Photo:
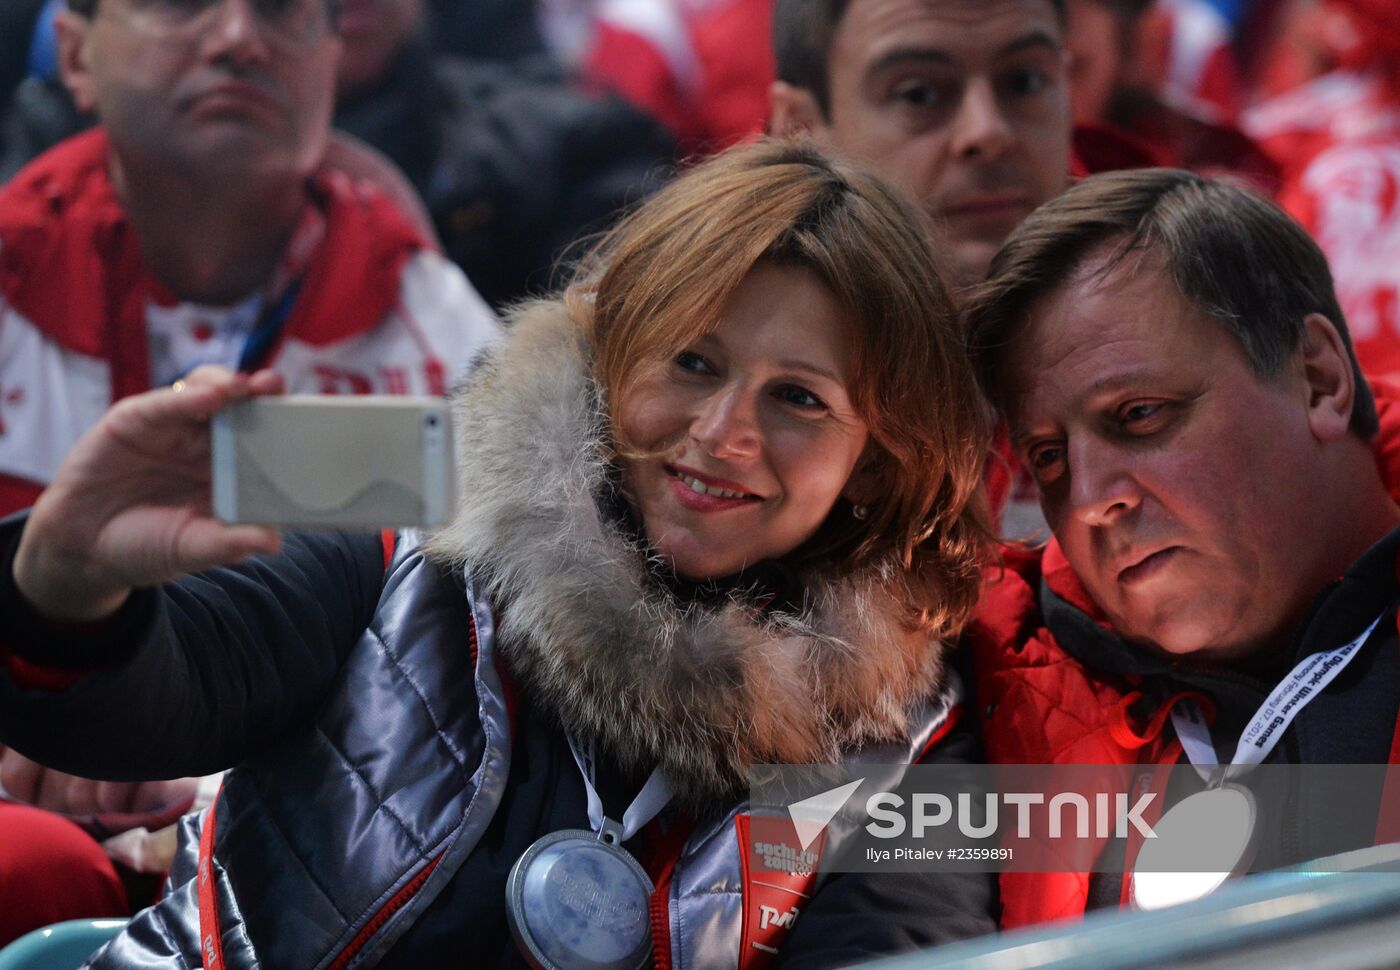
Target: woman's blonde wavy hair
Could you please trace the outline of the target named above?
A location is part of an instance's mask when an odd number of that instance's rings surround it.
[[[614,414],[647,366],[666,360],[715,327],[732,293],[759,262],[806,269],[824,282],[850,317],[853,358],[849,394],[874,443],[864,467],[878,485],[868,518],[858,521],[840,500],[816,535],[793,554],[794,566],[847,570],[884,566],[908,608],[910,627],[942,637],[957,635],[975,602],[987,539],[980,485],[988,441],[986,416],[958,328],[957,315],[939,266],[947,257],[935,244],[924,215],[884,182],[861,170],[829,159],[808,142],[765,139],[721,154],[683,174],[604,236],[589,252],[564,297],[593,347],[595,377]],[[619,454],[638,454],[632,443],[618,439]]]

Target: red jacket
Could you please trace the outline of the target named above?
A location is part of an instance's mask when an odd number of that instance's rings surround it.
[[[108,174],[108,139],[97,129],[67,140],[39,157],[0,189],[0,516],[32,503],[73,444],[115,400],[151,388],[155,349],[184,369],[207,359],[197,356],[217,329],[209,322],[236,311],[181,302],[151,274]],[[280,371],[291,393],[442,393],[498,329],[494,316],[457,268],[436,253],[385,196],[337,171],[314,175],[308,192],[322,228],[318,236],[293,235],[278,274],[299,280],[281,328],[260,363]]]
[[[1107,628],[1108,624],[1053,539],[1042,551],[1005,550],[1005,567],[989,581],[967,636],[974,661],[977,707],[983,714],[983,738],[988,760],[1001,764],[1150,765],[1175,763],[1181,754],[1180,744],[1166,728],[1177,693],[1144,718],[1134,707],[1142,696],[1132,678],[1102,675],[1086,667],[1056,642],[1043,620],[1039,599],[1040,583]],[[1002,929],[1083,915],[1089,898],[1090,874],[1086,872],[1004,873],[1001,878]],[[1400,382],[1374,381],[1382,428],[1374,446],[1382,475],[1395,498],[1400,498]],[[1389,761],[1400,764],[1400,728],[1397,724]]]
[[[665,125],[680,143],[683,155],[717,151],[762,132],[768,116],[768,90],[774,75],[774,58],[769,36],[774,0],[722,0],[716,3],[652,2],[645,4],[614,4],[601,18],[583,68],[584,79],[595,88],[613,91]]]
[[[1396,186],[1400,179],[1400,97],[1385,73],[1378,71],[1335,71],[1249,111],[1245,128],[1282,167],[1282,183],[1278,203],[1312,235],[1329,260],[1339,301],[1348,324],[1358,359],[1368,374],[1387,374],[1400,368],[1400,209],[1396,203]]]

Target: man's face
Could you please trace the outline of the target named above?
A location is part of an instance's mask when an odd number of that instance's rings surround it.
[[[1316,592],[1317,536],[1308,531],[1312,489],[1324,478],[1319,442],[1310,429],[1308,381],[1290,365],[1274,380],[1257,377],[1232,334],[1191,307],[1152,258],[1127,261],[1101,280],[1094,275],[1104,263],[1100,253],[1064,286],[1036,304],[1007,354],[1001,386],[1016,452],[1036,477],[1045,516],[1073,569],[1120,634],[1173,653],[1221,663],[1239,659],[1290,625]]]
[[[60,16],[61,64],[79,107],[97,111],[121,160],[230,178],[299,177],[313,169],[322,156],[329,130],[335,67],[340,48],[322,0],[101,0],[91,20],[70,13]]]
[[[839,151],[864,160],[912,195],[944,228],[961,276],[965,280],[979,279],[1006,236],[1029,212],[1064,188],[1068,177],[1071,129],[1062,30],[1050,0],[852,0],[836,31],[829,58],[830,110],[826,125],[817,127]]]

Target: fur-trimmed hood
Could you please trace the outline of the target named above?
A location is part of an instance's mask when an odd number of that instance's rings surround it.
[[[498,609],[498,641],[509,669],[535,704],[581,738],[593,740],[627,770],[644,773],[660,763],[682,805],[699,812],[730,804],[746,790],[748,765],[759,763],[834,763],[860,742],[903,738],[910,707],[936,690],[941,670],[941,644],[906,631],[892,585],[903,581],[896,568],[872,568],[844,577],[804,574],[801,613],[761,612],[740,597],[706,607],[681,602],[647,563],[645,547],[599,506],[609,487],[604,414],[590,373],[586,343],[562,301],[526,305],[455,400],[461,512],[429,545],[431,556],[456,568],[465,565]]]

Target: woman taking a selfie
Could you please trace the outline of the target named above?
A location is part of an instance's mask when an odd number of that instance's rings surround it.
[[[455,400],[459,511],[450,526],[425,539],[286,534],[209,519],[208,416],[232,400],[279,391],[276,375],[197,371],[185,385],[122,400],[80,444],[28,517],[2,525],[0,739],[50,766],[94,777],[190,776],[235,764],[210,812],[187,818],[169,894],[97,957],[95,966],[432,966],[449,959],[474,966],[705,967],[838,963],[993,930],[991,877],[941,874],[794,874],[785,887],[756,883],[746,854],[748,770],[755,763],[900,763],[972,756],[956,721],[957,685],[940,660],[977,598],[982,530],[973,509],[986,442],[980,409],[933,250],[915,210],[876,180],[800,146],[771,141],[701,164],[649,201],[604,239],[561,299],[527,304]]]

